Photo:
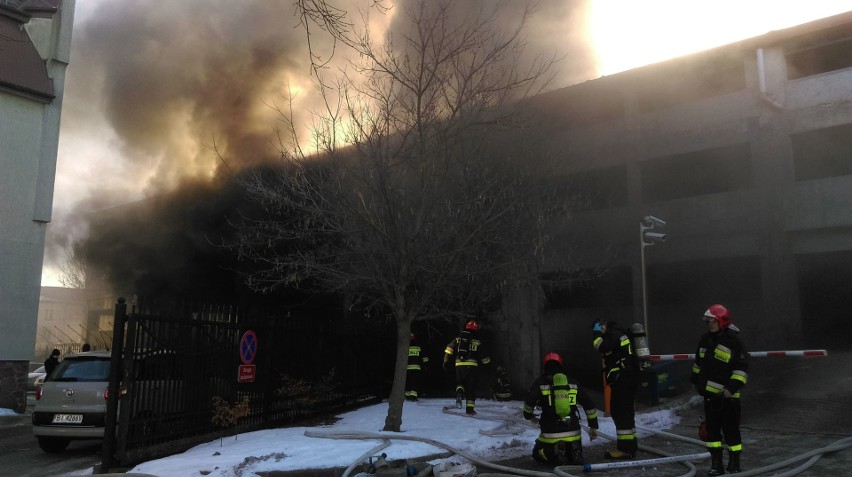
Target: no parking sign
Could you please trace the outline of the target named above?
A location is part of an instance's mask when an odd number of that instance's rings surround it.
[[[252,330],[248,330],[243,335],[240,341],[239,348],[240,358],[243,364],[239,366],[238,373],[238,383],[255,382],[256,368],[253,362],[256,356],[258,348],[258,341],[256,333]]]

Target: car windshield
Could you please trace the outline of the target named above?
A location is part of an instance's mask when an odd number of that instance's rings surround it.
[[[50,381],[107,381],[109,377],[110,363],[110,359],[71,359],[69,358],[61,362],[59,366],[47,380]]]

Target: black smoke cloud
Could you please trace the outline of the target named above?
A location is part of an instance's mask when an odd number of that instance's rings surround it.
[[[122,207],[129,197],[139,197],[140,191],[123,190],[107,177],[93,177],[88,198],[77,198],[69,217],[55,221],[49,250],[57,257],[64,246],[74,240],[100,276],[110,279],[116,288],[136,287],[138,292],[180,295],[222,295],[224,289],[237,286],[228,254],[210,243],[223,235],[227,216],[238,213],[241,199],[229,176],[249,165],[261,163],[276,157],[274,130],[276,114],[269,105],[283,101],[283,92],[290,86],[301,88],[297,114],[317,109],[318,97],[310,92],[309,61],[305,32],[299,25],[292,2],[200,0],[165,2],[157,0],[101,1],[99,8],[75,29],[64,110],[73,116],[66,131],[70,134],[90,134],[85,115],[101,115],[117,137],[114,160],[124,175],[138,178],[143,200]],[[588,79],[593,68],[584,38],[585,1],[546,0],[538,2],[537,12],[526,30],[527,51],[565,54],[554,88]],[[327,57],[333,50],[324,33],[315,28],[311,39],[313,48]],[[345,9],[368,8],[369,0],[350,0],[334,3]],[[505,8],[520,11],[520,1],[508,1]],[[483,0],[479,3],[490,8],[492,1]],[[392,28],[401,16],[393,14]]]
[[[306,50],[302,47],[304,32],[297,28],[291,5],[260,0],[233,2],[194,0],[176,2],[144,1],[105,2],[102,9],[81,30],[80,60],[82,69],[101,78],[101,88],[95,91],[109,124],[123,141],[121,155],[124,160],[141,163],[154,170],[149,186],[170,188],[182,177],[208,174],[219,165],[209,147],[215,142],[230,161],[258,161],[272,154],[270,135],[274,116],[267,104],[280,98],[288,77],[304,77],[308,71]]]

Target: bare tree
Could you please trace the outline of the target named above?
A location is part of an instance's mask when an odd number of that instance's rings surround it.
[[[75,250],[74,245],[70,245],[65,248],[65,262],[59,266],[60,274],[58,278],[59,282],[66,288],[85,289],[87,284],[87,265],[84,259]]]
[[[390,31],[381,45],[374,44],[368,27],[355,31],[344,12],[332,8],[325,2],[299,2],[305,22],[319,21],[322,29],[357,54],[358,60],[331,85],[316,68],[327,108],[315,118],[312,141],[315,153],[308,156],[299,141],[281,144],[282,166],[248,174],[245,186],[267,215],[243,220],[238,248],[241,257],[255,261],[259,268],[246,279],[257,290],[284,286],[311,286],[348,296],[351,306],[374,307],[395,318],[397,354],[385,430],[400,431],[410,329],[414,320],[472,316],[499,297],[501,289],[528,280],[547,238],[542,231],[542,199],[548,196],[537,177],[545,172],[543,157],[522,140],[519,101],[543,88],[553,60],[538,58],[524,62],[521,32],[530,12],[526,10],[511,31],[499,30],[497,11],[473,11],[463,2],[441,0],[432,2],[409,1],[395,19],[405,31]],[[286,137],[297,137],[292,105],[280,110]]]

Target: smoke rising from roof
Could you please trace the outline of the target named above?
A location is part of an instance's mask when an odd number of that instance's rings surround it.
[[[187,253],[184,245],[174,246],[168,240],[182,234],[167,233],[141,241],[128,223],[113,229],[95,228],[82,218],[96,211],[184,187],[181,193],[163,195],[169,199],[142,202],[137,206],[150,208],[144,215],[151,226],[144,234],[157,234],[157,223],[181,224],[167,216],[177,210],[199,210],[193,202],[224,203],[211,200],[230,174],[247,165],[276,158],[274,131],[277,116],[269,104],[281,104],[287,90],[299,91],[294,108],[306,125],[310,118],[307,112],[320,105],[309,78],[309,61],[305,30],[299,26],[292,2],[201,0],[166,2],[155,0],[79,1],[64,102],[62,141],[70,146],[60,153],[60,162],[88,156],[88,160],[71,167],[89,167],[74,184],[58,182],[54,221],[49,228],[46,262],[62,263],[64,247],[81,238],[103,247],[125,247],[120,254],[103,251],[97,255],[104,262],[119,260],[133,262],[129,255],[150,253],[144,248],[157,247],[160,254]],[[584,12],[587,1],[541,0],[526,31],[527,51],[566,54],[554,87],[566,86],[589,77],[594,67],[585,39]],[[315,28],[311,40],[314,50],[330,55],[333,50],[324,33]],[[348,0],[332,3],[344,9],[368,8],[370,0]],[[79,142],[74,138],[98,130],[97,144]],[[512,0],[505,3],[506,12],[519,11],[526,0]],[[206,227],[209,222],[187,220],[185,226]],[[469,4],[493,9],[493,2],[482,0]],[[390,12],[391,26],[402,16]],[[504,14],[508,26],[514,15]],[[100,263],[118,270],[120,266]],[[203,229],[192,232],[204,236]]]

